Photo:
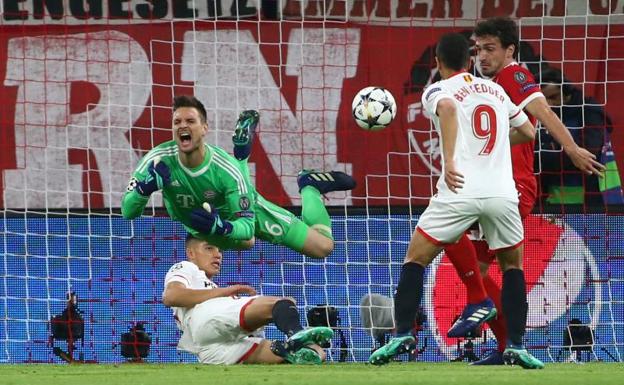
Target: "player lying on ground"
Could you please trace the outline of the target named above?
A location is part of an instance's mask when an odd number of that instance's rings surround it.
[[[518,194],[514,184],[511,167],[510,137],[519,136],[534,138],[535,129],[522,110],[512,103],[501,87],[491,81],[477,78],[466,72],[469,62],[469,42],[460,34],[447,34],[440,39],[436,51],[436,61],[442,80],[429,86],[423,93],[422,102],[441,138],[443,173],[437,184],[437,192],[420,218],[409,245],[395,296],[396,336],[370,356],[369,362],[378,365],[387,363],[396,355],[414,348],[415,342],[412,332],[415,316],[421,301],[425,269],[447,244],[456,242],[474,222],[480,223],[492,249],[496,250],[497,257],[503,273],[502,311],[507,317],[509,337],[504,357],[510,363],[516,363],[527,369],[541,368],[545,365],[527,352],[523,343],[526,325],[526,284],[522,267],[523,229],[518,209]],[[517,128],[510,132],[510,125]]]
[[[518,29],[515,22],[508,18],[491,18],[478,23],[474,31],[479,71],[501,86],[512,102],[524,109],[534,125],[538,119],[562,147],[577,168],[589,174],[600,174],[605,167],[595,160],[595,155],[575,143],[570,133],[550,108],[531,72],[516,62],[519,49],[519,40]],[[459,319],[448,332],[448,337],[465,337],[468,333],[487,319],[492,330],[498,341],[498,350],[485,358],[473,364],[478,365],[497,365],[504,364],[503,353],[507,343],[507,331],[505,317],[499,312],[497,318],[492,318],[496,313],[494,309],[501,307],[501,288],[487,273],[488,268],[495,258],[485,241],[478,239],[471,242],[465,234],[455,244],[445,247],[445,252],[457,271],[467,289],[468,304]],[[533,169],[534,161],[534,140],[527,143],[512,146],[512,158],[514,181],[519,194],[519,211],[522,219],[529,215],[537,197],[537,184]]]
[[[293,300],[289,298],[256,295],[254,288],[246,285],[234,285],[226,287],[219,287],[211,280],[219,273],[222,261],[221,251],[216,247],[189,234],[186,240],[186,254],[188,260],[173,265],[166,274],[162,299],[164,305],[172,307],[177,326],[183,333],[178,344],[178,349],[189,352],[197,356],[200,362],[210,364],[259,363],[271,363],[320,364],[325,358],[325,354],[319,345],[325,345],[333,336],[332,329],[325,327],[303,328],[300,323],[300,316]],[[268,340],[257,336],[262,333],[262,328],[271,322],[288,337],[285,342]]]
[[[172,126],[175,139],[156,146],[139,162],[122,200],[122,214],[127,219],[133,219],[141,215],[152,193],[161,189],[167,211],[172,219],[182,222],[188,232],[223,249],[243,249],[252,247],[256,237],[277,244],[283,245],[312,257],[325,258],[334,248],[330,219],[319,195],[333,191],[349,190],[355,187],[355,182],[351,177],[341,172],[323,172],[303,171],[298,179],[303,202],[303,222],[288,211],[268,201],[258,194],[250,182],[246,162],[235,159],[219,147],[204,143],[204,136],[208,128],[205,109],[202,103],[194,97],[178,96],[174,100]],[[237,125],[238,146],[234,153],[248,156],[253,138],[253,131],[258,121],[257,116],[242,114]]]

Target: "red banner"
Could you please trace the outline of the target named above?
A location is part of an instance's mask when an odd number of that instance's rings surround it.
[[[269,199],[281,204],[299,204],[295,173],[302,168],[339,169],[353,173],[359,184],[350,198],[353,205],[425,203],[432,192],[440,161],[437,140],[419,106],[421,93],[433,76],[433,46],[443,32],[468,30],[456,27],[406,27],[333,22],[217,21],[199,20],[126,25],[4,25],[0,35],[0,170],[3,208],[69,207],[82,208],[117,207],[132,170],[142,155],[156,144],[171,138],[170,105],[174,93],[196,94],[207,106],[211,131],[206,140],[231,149],[230,136],[238,111],[253,108],[261,111],[261,125],[252,156],[252,170],[258,190]],[[531,67],[543,62],[563,70],[567,78],[584,87],[585,94],[605,103],[616,130],[612,137],[620,170],[624,168],[624,141],[616,131],[624,124],[624,110],[617,105],[624,94],[624,25],[522,26],[523,58]],[[358,90],[369,85],[383,86],[392,92],[399,106],[396,120],[381,132],[365,132],[351,118],[351,101]],[[330,203],[341,203],[340,195],[331,196]]]

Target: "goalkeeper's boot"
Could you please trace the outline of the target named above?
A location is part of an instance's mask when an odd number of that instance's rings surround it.
[[[246,110],[241,112],[237,121],[235,130],[232,139],[234,146],[234,155],[236,159],[241,160],[247,159],[251,155],[252,146],[255,130],[259,122],[260,117],[258,111],[254,110]]]
[[[288,338],[285,343],[287,349],[292,352],[298,351],[304,347],[312,344],[316,344],[322,347],[329,346],[334,334],[332,328],[319,326],[301,330]]]
[[[356,185],[355,180],[350,176],[340,171],[320,172],[312,170],[303,170],[298,174],[297,181],[300,191],[307,186],[311,186],[317,189],[322,194],[324,194],[335,191],[343,191],[352,190]]]
[[[496,350],[480,360],[471,363],[470,365],[504,365],[505,363],[503,359],[503,352]]]
[[[489,298],[477,304],[468,304],[464,309],[461,315],[447,333],[448,338],[471,337],[471,332],[487,321],[495,317],[497,313],[496,307],[492,300]]]
[[[397,337],[393,338],[386,344],[372,353],[369,359],[369,363],[375,365],[383,365],[388,363],[395,357],[400,354],[413,351],[416,346],[416,342],[414,336],[405,336],[401,337]]]
[[[518,348],[512,347],[507,347],[503,353],[503,359],[506,365],[518,365],[525,369],[543,369],[545,365],[540,360],[536,358],[532,355],[523,347]]]

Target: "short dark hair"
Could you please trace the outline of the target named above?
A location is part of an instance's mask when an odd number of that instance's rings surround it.
[[[470,58],[469,49],[469,42],[462,34],[456,33],[449,33],[442,36],[439,41],[436,48],[436,55],[441,62],[450,69],[458,71],[467,67]]]
[[[185,239],[185,247],[188,248],[192,242],[200,241],[202,240],[198,238],[193,235],[194,234],[188,233]]]
[[[207,113],[205,108],[203,104],[196,97],[187,95],[180,95],[174,97],[173,104],[173,111],[175,112],[178,108],[185,107],[195,108],[199,113],[202,121],[204,124],[207,120]]]
[[[513,55],[514,59],[517,59],[519,48],[519,36],[517,24],[511,18],[505,17],[494,17],[478,22],[474,30],[474,35],[477,37],[491,36],[499,38],[502,47],[506,49],[511,45],[514,45],[514,51]]]

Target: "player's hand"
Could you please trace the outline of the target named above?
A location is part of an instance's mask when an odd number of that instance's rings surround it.
[[[247,285],[234,285],[227,287],[232,291],[230,295],[239,295],[243,294],[252,296],[257,294],[256,290],[252,287]]]
[[[580,170],[587,174],[591,174],[600,175],[605,171],[605,166],[595,160],[596,156],[584,148],[577,146],[571,149],[564,149],[566,153],[570,158],[575,166]]]
[[[138,193],[144,196],[149,196],[154,192],[162,189],[170,183],[171,175],[169,168],[165,163],[160,161],[160,157],[158,156],[148,165],[148,175],[145,180],[136,182],[136,188]]]
[[[190,215],[191,227],[201,233],[208,234],[223,235],[227,235],[231,233],[233,228],[232,224],[229,222],[221,219],[216,209],[212,208],[209,203],[205,202],[202,209],[197,208],[192,211]]]
[[[447,162],[444,166],[445,173],[444,174],[444,180],[448,187],[453,193],[457,193],[457,190],[462,188],[464,183],[464,176],[456,170],[454,162]]]

